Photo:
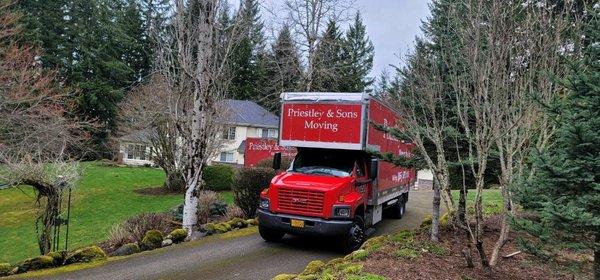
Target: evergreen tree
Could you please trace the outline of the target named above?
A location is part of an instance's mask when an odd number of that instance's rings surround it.
[[[368,76],[373,66],[374,47],[367,35],[366,27],[363,23],[359,12],[357,12],[353,23],[348,30],[343,45],[343,63],[346,66],[341,70],[342,78],[339,90],[346,92],[362,92],[367,90],[373,84],[374,79]]]
[[[132,0],[123,1],[105,0],[59,0],[55,1],[25,0],[18,4],[24,15],[23,26],[26,40],[42,48],[44,54],[41,59],[44,66],[58,69],[64,82],[76,91],[77,104],[73,113],[85,119],[95,119],[101,127],[91,132],[95,144],[90,150],[97,156],[110,156],[111,150],[108,139],[115,130],[116,107],[129,87],[142,78],[148,72],[150,62],[147,45],[147,37],[144,31],[141,11],[138,3]]]
[[[265,73],[264,65],[261,61],[264,57],[265,53],[264,46],[263,23],[260,14],[260,9],[256,0],[242,0],[237,18],[240,22],[241,26],[240,34],[229,60],[233,75],[230,87],[230,93],[234,99],[238,99],[255,100],[263,90],[261,82]]]
[[[259,103],[270,111],[277,113],[279,110],[279,94],[283,92],[299,90],[301,86],[302,72],[300,62],[300,56],[297,48],[291,36],[289,25],[284,25],[280,31],[266,58],[266,68],[265,81],[269,83],[265,90],[262,94]]]
[[[315,55],[315,63],[314,67],[312,91],[335,92],[342,90],[342,80],[341,78],[345,70],[343,42],[343,36],[337,24],[334,20],[330,20],[324,33],[316,48]]]
[[[516,189],[516,199],[526,209],[536,214],[537,219],[524,219],[517,222],[518,227],[539,238],[545,244],[555,244],[560,243],[581,248],[588,248],[594,251],[594,261],[595,279],[600,279],[600,110],[600,19],[600,15],[594,14],[586,28],[585,41],[586,48],[583,60],[572,67],[573,73],[566,83],[569,92],[559,108],[553,110],[559,120],[557,133],[552,146],[534,157],[533,176],[521,184]]]

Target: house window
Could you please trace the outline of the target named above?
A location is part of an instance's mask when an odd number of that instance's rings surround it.
[[[269,129],[268,132],[268,137],[271,138],[278,138],[278,130],[274,129]]]
[[[128,145],[127,158],[129,159],[146,160],[148,157],[146,151],[146,147],[145,145],[137,144],[130,144]]]
[[[276,138],[278,137],[278,133],[277,129],[273,129],[259,128],[258,131],[258,135],[262,138]]]
[[[220,155],[220,161],[223,162],[231,162],[229,163],[235,162],[234,153],[232,152],[221,152]]]
[[[235,140],[236,136],[236,127],[232,126],[230,126],[225,129],[223,133],[223,137],[221,137],[225,140]]]

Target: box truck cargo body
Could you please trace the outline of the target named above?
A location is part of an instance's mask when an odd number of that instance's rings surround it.
[[[387,153],[411,157],[412,144],[401,141],[375,128],[374,124],[397,126],[401,124],[399,115],[379,100],[365,93],[309,93],[282,93],[281,98],[280,135],[279,146],[297,147],[298,152],[292,164],[283,172],[274,177],[269,187],[261,193],[261,205],[258,212],[261,236],[268,241],[278,240],[286,233],[297,234],[339,236],[345,249],[350,250],[358,248],[365,238],[365,230],[381,220],[384,208],[393,217],[400,218],[404,213],[409,190],[415,179],[415,170],[396,167],[392,164],[380,161],[372,155],[374,151],[383,154]]]

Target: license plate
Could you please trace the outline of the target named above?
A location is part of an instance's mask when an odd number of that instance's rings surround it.
[[[303,228],[304,226],[304,221],[300,220],[291,219],[291,226],[294,227]]]

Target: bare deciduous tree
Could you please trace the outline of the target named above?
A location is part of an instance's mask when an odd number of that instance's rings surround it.
[[[222,130],[222,124],[226,114],[222,108],[222,101],[226,91],[229,78],[227,74],[226,59],[230,52],[232,44],[236,43],[237,23],[232,27],[230,39],[225,46],[218,39],[217,34],[221,27],[217,24],[216,17],[219,8],[223,7],[222,0],[177,0],[175,4],[175,13],[173,19],[173,32],[170,36],[173,40],[162,45],[157,56],[156,62],[158,71],[168,88],[175,104],[181,106],[181,117],[177,118],[176,126],[181,143],[182,151],[182,165],[186,188],[183,215],[183,225],[191,236],[197,221],[198,194],[202,186],[202,172],[209,159],[213,156],[220,144],[219,134]],[[185,104],[189,101],[189,107]]]
[[[354,0],[286,0],[284,5],[288,16],[288,20],[290,25],[300,37],[299,44],[306,58],[305,81],[306,79],[306,91],[311,91],[313,83],[313,76],[316,70],[319,66],[315,53],[317,49],[317,45],[326,26],[328,21],[341,22],[347,21],[350,17],[349,13],[354,4]]]
[[[408,57],[410,66],[402,71],[404,82],[402,92],[394,93],[391,98],[395,108],[402,114],[402,125],[404,133],[415,145],[428,167],[434,174],[434,195],[432,217],[431,240],[439,241],[439,227],[440,200],[442,196],[447,209],[451,211],[455,210],[455,204],[451,195],[450,184],[450,173],[444,143],[448,137],[448,116],[450,112],[447,100],[452,97],[445,90],[440,65],[434,56],[426,51],[426,47],[420,46],[418,51]],[[434,152],[427,149],[427,143],[432,143],[435,147]]]
[[[11,13],[11,1],[0,1],[0,179],[0,185],[11,187],[22,185],[32,186],[36,192],[37,198],[36,203],[41,210],[36,221],[40,253],[45,254],[50,251],[52,242],[51,230],[56,222],[63,191],[76,183],[79,176],[77,162],[70,157],[70,151],[81,146],[87,136],[82,127],[91,124],[72,118],[69,114],[72,105],[68,93],[57,80],[55,72],[44,70],[38,60],[40,54],[37,49],[19,44],[18,37],[19,31],[16,25],[19,19],[18,15]]]
[[[184,109],[190,107],[189,98],[179,98],[168,85],[162,75],[157,74],[150,77],[148,81],[144,82],[129,93],[127,98],[120,106],[120,129],[123,134],[127,134],[141,142],[148,142],[152,148],[151,157],[154,163],[162,168],[166,174],[165,187],[172,191],[182,191],[186,188],[183,171],[181,138],[176,125],[182,121]]]
[[[544,145],[552,129],[541,112],[539,100],[549,100],[555,97],[560,90],[551,80],[553,75],[562,76],[561,48],[569,43],[564,37],[568,25],[563,11],[557,11],[554,6],[527,4],[516,1],[495,1],[468,0],[456,4],[449,16],[457,20],[462,28],[458,33],[458,46],[441,46],[449,48],[456,47],[459,55],[445,58],[451,71],[450,80],[456,94],[456,111],[469,145],[467,163],[475,177],[476,190],[474,231],[467,222],[470,237],[478,252],[483,266],[495,265],[502,247],[507,239],[509,231],[508,216],[513,209],[510,191],[510,187],[517,176],[522,176],[523,167],[533,145]],[[485,181],[484,177],[489,157],[494,151],[499,155],[501,170],[500,180],[504,202],[504,216],[500,236],[489,259],[484,251],[483,240],[483,192]]]

